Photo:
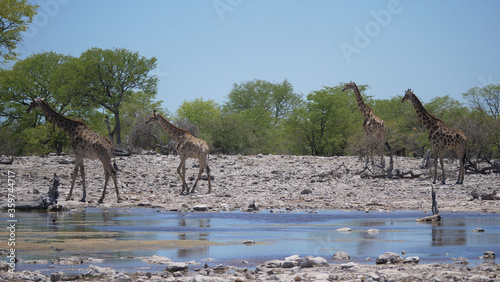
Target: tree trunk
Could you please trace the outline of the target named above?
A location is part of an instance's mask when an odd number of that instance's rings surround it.
[[[115,112],[114,111],[115,121],[115,126],[114,130],[116,138],[116,145],[120,145],[121,143],[121,127],[119,114],[119,110],[117,108]]]
[[[105,119],[105,124],[106,122],[109,138],[113,144],[113,145],[115,144],[114,135],[114,131],[115,130],[111,131],[111,128],[109,120],[109,116],[106,116]]]

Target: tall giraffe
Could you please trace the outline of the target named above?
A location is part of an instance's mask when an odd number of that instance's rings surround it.
[[[446,126],[444,122],[428,113],[411,89],[407,89],[403,98],[402,102],[410,100],[413,104],[419,119],[422,124],[429,132],[429,139],[432,148],[434,160],[434,178],[433,182],[435,185],[437,178],[437,159],[439,156],[442,172],[442,184],[445,184],[445,174],[443,158],[442,154],[443,150],[453,149],[457,155],[460,161],[460,166],[458,178],[456,184],[463,184],[465,170],[464,168],[467,136],[460,130],[453,129]]]
[[[178,144],[176,148],[181,161],[177,169],[177,171],[181,178],[183,183],[181,193],[182,195],[186,189],[186,194],[190,194],[189,189],[185,180],[186,174],[185,162],[189,158],[197,158],[200,166],[198,176],[192,188],[191,193],[193,193],[198,182],[204,170],[206,170],[209,188],[207,193],[211,193],[210,170],[208,163],[209,147],[205,141],[194,137],[189,131],[177,127],[158,114],[154,111],[153,113],[145,123],[148,124],[152,122],[158,122],[163,128]]]
[[[373,150],[373,147],[380,151],[381,157],[381,163],[384,164],[384,155],[382,147],[384,143],[391,152],[390,146],[387,141],[387,130],[384,121],[375,115],[373,111],[369,106],[365,104],[358,88],[356,84],[351,81],[345,85],[342,91],[353,90],[355,94],[358,106],[364,119],[363,126],[364,132],[366,137],[368,141],[368,146],[371,146],[370,150]]]
[[[66,199],[67,200],[71,199],[72,193],[79,169],[82,179],[83,195],[80,201],[85,203],[86,195],[86,190],[84,164],[84,157],[92,160],[99,159],[103,166],[105,174],[105,179],[103,191],[98,203],[102,203],[104,199],[109,178],[111,176],[113,180],[117,197],[117,202],[120,202],[119,192],[117,184],[116,171],[112,164],[111,159],[114,150],[112,142],[106,137],[100,135],[90,129],[85,123],[67,118],[58,113],[54,110],[44,101],[34,97],[26,112],[28,113],[37,108],[42,110],[47,118],[49,120],[56,125],[70,137],[72,148],[75,154],[75,164],[70,191]]]

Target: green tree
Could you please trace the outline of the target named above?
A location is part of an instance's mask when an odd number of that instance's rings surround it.
[[[38,5],[34,5],[25,0],[0,0],[0,56],[2,59],[0,62],[1,65],[8,61],[14,60],[19,55],[15,51],[18,43],[22,40],[21,33],[24,32],[32,21],[37,12]]]
[[[294,141],[290,144],[294,153],[328,156],[335,155],[340,155],[345,153],[350,139],[359,132],[362,132],[362,118],[355,102],[350,95],[342,92],[343,82],[334,87],[324,87],[320,90],[311,92],[307,97],[307,101],[305,107],[296,109],[285,123],[288,139]],[[359,88],[361,93],[367,88],[364,86]],[[303,151],[307,147],[307,152]]]
[[[500,119],[500,84],[491,84],[481,88],[479,87],[475,87],[468,90],[463,96],[470,104],[474,108],[480,111],[484,112],[495,119]]]
[[[110,112],[114,118],[114,127],[111,132],[116,144],[121,144],[122,140],[120,113],[122,103],[130,101],[134,97],[133,93],[139,91],[151,100],[156,96],[158,79],[155,75],[150,74],[156,67],[156,58],[148,59],[142,56],[137,52],[133,52],[125,49],[110,49],[92,48],[82,54],[76,63],[76,70],[73,88],[75,94],[79,94],[88,99],[88,103],[95,103],[101,106]]]
[[[222,111],[225,118],[237,114],[238,116],[231,119],[233,125],[236,122],[243,125],[247,131],[245,144],[247,152],[257,153],[271,153],[282,152],[284,139],[283,131],[284,127],[283,123],[294,110],[302,105],[302,97],[294,92],[293,87],[289,81],[285,79],[280,83],[274,83],[263,80],[257,79],[234,85],[227,97],[228,101],[223,106]]]
[[[213,100],[208,100],[206,101],[202,98],[197,98],[191,101],[184,101],[177,110],[176,115],[177,123],[184,126],[194,135],[206,141],[211,147],[217,131],[217,127],[220,126],[222,117],[221,106]]]
[[[77,116],[82,112],[70,107],[71,96],[63,91],[63,87],[64,83],[56,77],[62,65],[72,58],[52,52],[45,52],[43,53],[35,54],[21,61],[16,62],[10,70],[0,70],[0,117],[2,117],[2,126],[12,128],[11,138],[21,140],[18,150],[22,150],[25,145],[35,142],[26,138],[36,138],[40,144],[45,144],[47,148],[51,148],[60,153],[64,146],[68,145],[69,141],[65,134],[55,126],[32,129],[30,134],[20,134],[28,128],[37,127],[46,123],[44,114],[40,111],[36,111],[34,114],[26,115],[26,110],[33,97],[44,98],[55,110],[64,115],[69,116]],[[46,149],[42,150],[36,153],[46,153]],[[29,152],[35,153],[34,149]]]
[[[279,83],[274,83],[264,80],[256,79],[252,81],[248,81],[238,84],[234,84],[233,88],[227,97],[228,101],[224,105],[225,110],[231,113],[240,112],[255,109],[262,109],[268,112],[270,116],[274,118],[274,123],[278,123],[279,120],[285,118],[296,108],[302,105],[302,99],[300,95],[295,93],[292,84],[286,79]]]
[[[397,96],[389,99],[381,99],[373,100],[372,108],[376,115],[383,119],[386,125],[388,134],[388,141],[395,155],[404,156],[411,154],[415,155],[422,155],[424,150],[423,146],[428,143],[428,138],[427,131],[422,127],[412,104],[410,103],[401,103],[402,96]]]
[[[222,117],[214,122],[211,131],[211,142],[213,150],[212,151],[216,153],[227,154],[253,154],[262,153],[264,149],[258,147],[259,142],[259,138],[255,133],[257,130],[254,124],[240,113],[231,114],[223,113]]]
[[[221,110],[221,106],[213,100],[208,100],[206,101],[202,98],[197,98],[192,101],[184,101],[179,107],[176,112],[177,119],[185,120],[189,122],[199,128],[202,132],[209,129],[214,122],[221,118],[222,114]]]
[[[449,127],[459,128],[464,116],[468,115],[469,109],[457,100],[447,95],[446,96],[433,98],[430,102],[425,105],[426,109],[430,112],[435,116],[444,121]]]
[[[471,114],[469,118],[465,120],[465,132],[469,138],[470,150],[479,158],[483,158],[487,159],[500,156],[500,84],[491,84],[481,88],[475,87],[468,90],[463,96],[468,102],[472,108]]]

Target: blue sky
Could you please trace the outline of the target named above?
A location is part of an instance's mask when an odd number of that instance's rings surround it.
[[[41,6],[38,15],[24,37],[25,41],[18,48],[22,59],[34,53],[49,51],[76,56],[92,47],[107,48],[126,48],[148,58],[155,57],[159,60],[155,72],[160,78],[157,99],[164,101],[163,107],[174,113],[184,100],[190,101],[196,98],[211,99],[222,105],[233,84],[256,79],[280,82],[285,78],[289,79],[297,93],[306,95],[325,86],[334,86],[341,82],[353,81],[359,84],[368,84],[371,88],[366,93],[377,99],[387,99],[402,94],[410,87],[423,102],[429,102],[432,98],[448,95],[463,102],[461,94],[473,87],[500,82],[500,1],[490,0],[481,1],[463,0],[432,1],[388,0],[375,1],[367,0],[338,1],[330,0],[200,0],[180,1],[149,0],[145,1],[127,0],[44,0],[35,2]]]

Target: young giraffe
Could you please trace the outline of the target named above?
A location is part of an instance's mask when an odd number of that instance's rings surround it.
[[[102,203],[104,199],[109,178],[111,176],[113,180],[117,197],[117,202],[120,202],[119,192],[117,184],[116,171],[113,166],[111,160],[114,148],[112,142],[106,137],[100,135],[88,128],[86,124],[80,121],[72,120],[61,115],[55,111],[44,101],[34,97],[26,112],[28,113],[37,108],[43,110],[46,117],[68,135],[71,141],[71,145],[75,155],[75,164],[70,191],[66,199],[67,200],[71,199],[72,193],[77,176],[79,167],[82,180],[83,195],[80,201],[85,203],[86,195],[86,190],[84,164],[84,157],[92,160],[99,159],[104,167],[105,179],[103,191],[98,203]]]
[[[342,91],[353,90],[355,94],[358,106],[364,119],[363,127],[369,146],[371,145],[381,151],[381,164],[384,164],[384,156],[383,149],[381,149],[382,143],[384,143],[390,151],[390,147],[387,141],[387,130],[384,121],[375,115],[370,107],[364,103],[363,99],[357,86],[354,82],[351,81],[344,87]],[[370,143],[374,142],[374,144]]]
[[[437,159],[439,156],[442,172],[442,184],[445,184],[445,174],[443,158],[442,154],[443,150],[453,149],[457,155],[460,161],[460,168],[458,178],[456,184],[463,184],[464,176],[464,167],[467,136],[460,130],[453,129],[446,126],[444,122],[428,113],[419,100],[409,88],[403,97],[402,102],[410,100],[413,104],[419,119],[422,124],[429,132],[429,139],[432,148],[434,159],[434,179],[433,183],[435,184],[437,179]]]
[[[145,123],[148,124],[152,122],[158,122],[164,129],[178,144],[176,148],[181,161],[177,169],[177,171],[181,178],[183,183],[181,194],[186,190],[186,194],[190,194],[189,189],[185,180],[186,174],[185,162],[189,158],[197,158],[200,166],[198,176],[190,192],[193,193],[198,182],[204,170],[206,170],[207,174],[209,188],[207,193],[211,193],[210,170],[208,163],[209,147],[205,141],[195,137],[187,130],[176,127],[154,111],[153,113]]]

